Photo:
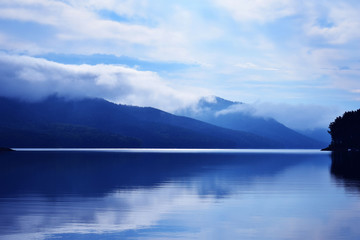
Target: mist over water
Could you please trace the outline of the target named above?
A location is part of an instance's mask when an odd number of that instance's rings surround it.
[[[84,151],[31,151],[0,153],[0,239],[181,239],[358,239],[360,232],[358,228],[360,221],[360,182],[348,168],[355,168],[341,157],[313,151],[231,151],[159,151]]]

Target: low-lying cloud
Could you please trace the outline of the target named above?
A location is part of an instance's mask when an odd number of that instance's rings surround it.
[[[198,89],[190,91],[189,89],[176,89],[167,81],[154,72],[148,71],[140,71],[126,66],[116,65],[76,65],[62,64],[39,58],[24,56],[12,55],[0,53],[0,82],[1,86],[0,91],[0,96],[10,97],[14,97],[26,100],[35,101],[43,99],[50,95],[56,94],[70,98],[93,97],[103,98],[114,102],[142,106],[151,106],[170,111],[186,105],[196,100],[201,93]]]
[[[342,114],[340,110],[334,107],[323,106],[319,105],[301,104],[272,103],[266,102],[257,102],[250,104],[239,104],[233,105],[228,108],[221,111],[217,112],[217,115],[222,115],[235,113],[240,112],[254,116],[261,117],[269,118],[273,118],[287,126],[291,128],[300,130],[320,128],[327,128],[330,122],[331,122],[338,116]]]

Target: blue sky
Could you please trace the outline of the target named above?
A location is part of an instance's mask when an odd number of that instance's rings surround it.
[[[286,116],[284,109],[300,110],[302,116],[309,116],[307,122],[317,122],[313,127],[322,126],[343,111],[358,109],[360,98],[360,2],[352,0],[326,1],[266,0],[249,1],[241,0],[186,0],[178,1],[156,0],[13,0],[0,2],[0,68],[2,89],[0,95],[20,97],[26,99],[39,99],[54,93],[69,96],[102,97],[114,102],[155,107],[170,111],[190,105],[201,96],[215,95],[232,100],[244,102],[259,106],[258,113],[280,118]],[[293,121],[287,115],[288,125]]]

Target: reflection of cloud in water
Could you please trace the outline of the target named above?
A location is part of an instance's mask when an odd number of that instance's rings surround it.
[[[19,239],[19,235],[16,232],[28,233],[25,239],[38,239],[40,235],[55,234],[78,233],[99,233],[141,229],[156,225],[163,215],[179,211],[198,211],[202,209],[206,209],[215,201],[211,198],[203,199],[198,196],[196,188],[183,188],[177,184],[172,183],[168,183],[155,188],[113,192],[101,198],[65,197],[54,202],[48,201],[48,199],[43,197],[27,197],[21,198],[16,201],[4,201],[0,202],[2,215],[1,219],[11,222],[11,229],[7,229],[7,233],[2,229],[2,234],[6,234],[5,239],[10,238],[15,226],[14,239]],[[33,233],[34,229],[40,230],[41,233]]]
[[[91,234],[101,234],[100,239],[150,238],[167,239],[177,238],[184,239],[330,239],[343,235],[348,239],[356,239],[360,234],[358,229],[360,206],[357,200],[342,194],[341,189],[331,184],[328,167],[330,162],[328,155],[303,155],[295,156],[271,154],[267,155],[211,155],[149,155],[126,158],[127,155],[108,155],[99,162],[88,159],[93,155],[81,155],[69,156],[65,154],[58,160],[53,158],[51,163],[68,175],[65,184],[56,191],[35,185],[49,177],[49,182],[58,184],[63,178],[62,174],[52,172],[52,166],[39,163],[37,180],[31,179],[30,194],[15,195],[24,190],[23,183],[30,178],[23,170],[23,180],[13,182],[12,186],[19,189],[4,191],[0,203],[2,239],[45,239],[52,237],[71,239],[90,239]],[[92,193],[86,184],[95,182],[93,178],[100,182]],[[74,182],[75,192],[70,189],[68,182]],[[78,166],[88,166],[76,174],[75,169],[82,169]],[[72,161],[62,162],[64,156]],[[48,174],[40,175],[42,170],[47,170]],[[10,163],[6,169],[12,172]],[[18,172],[22,167],[16,166]],[[28,170],[28,164],[23,168]]]

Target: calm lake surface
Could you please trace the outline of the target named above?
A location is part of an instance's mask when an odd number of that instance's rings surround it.
[[[360,239],[360,190],[359,165],[355,157],[349,160],[344,157],[318,151],[246,150],[192,150],[188,151],[176,150],[132,150],[52,151],[34,151],[29,149],[24,151],[0,153],[0,239],[154,239]]]

